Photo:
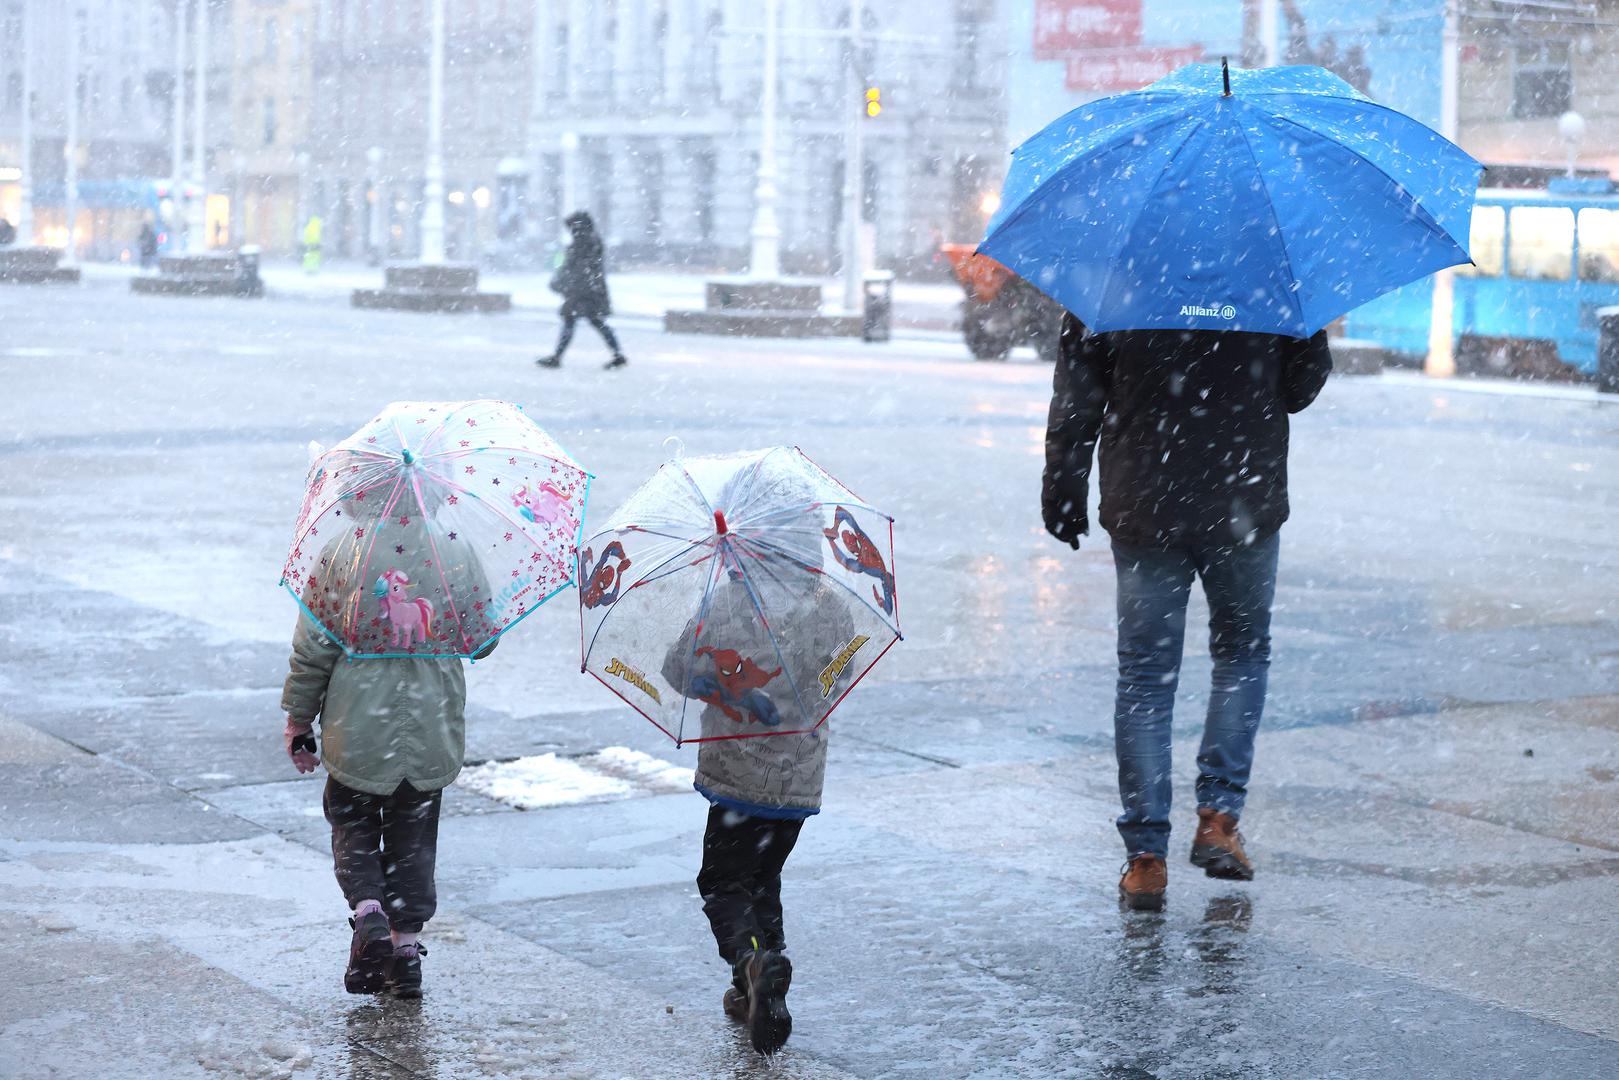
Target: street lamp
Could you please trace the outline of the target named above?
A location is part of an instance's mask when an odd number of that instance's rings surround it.
[[[369,239],[369,261],[372,266],[380,265],[387,242],[384,232],[383,204],[384,196],[381,179],[380,168],[383,152],[379,146],[372,146],[365,152],[370,178],[369,222],[367,231]]]
[[[71,8],[67,31],[67,57],[66,130],[64,142],[65,213],[66,239],[63,261],[70,264],[76,261],[76,220],[78,209],[78,149],[80,104],[79,83],[80,58],[79,54],[80,24],[83,13],[76,4]]]
[[[31,0],[24,0],[21,11],[22,23],[22,64],[21,78],[22,84],[21,119],[19,136],[21,144],[21,173],[19,187],[19,207],[17,227],[17,243],[22,246],[32,246],[35,242],[32,197],[32,103],[33,95],[32,74],[33,58],[32,53],[33,29],[30,17]]]
[[[757,176],[755,216],[751,231],[750,277],[758,281],[772,281],[780,276],[780,230],[776,214],[776,138],[780,0],[766,0],[765,13],[764,85],[762,94],[760,143]]]
[[[195,69],[193,80],[192,184],[195,190],[193,201],[189,207],[187,249],[190,254],[204,253],[208,247],[206,212],[207,194],[206,171],[206,92],[211,18],[209,14],[210,0],[197,0],[195,20]]]
[[[1575,178],[1578,153],[1587,130],[1587,122],[1579,112],[1570,110],[1563,113],[1558,119],[1558,130],[1567,152],[1567,177],[1571,179]]]
[[[421,262],[430,265],[442,264],[445,257],[445,231],[442,143],[443,88],[445,53],[445,0],[431,0],[431,37],[429,74],[428,135],[421,223]]]

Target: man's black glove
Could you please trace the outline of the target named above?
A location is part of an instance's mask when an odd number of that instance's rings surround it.
[[[1088,532],[1088,522],[1085,517],[1062,513],[1058,507],[1047,507],[1044,511],[1044,519],[1045,527],[1049,534],[1059,541],[1068,544],[1075,550],[1080,549],[1080,537]]]

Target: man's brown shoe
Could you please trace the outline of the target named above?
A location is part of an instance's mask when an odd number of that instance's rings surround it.
[[[1236,817],[1201,806],[1198,810],[1199,823],[1192,846],[1190,860],[1193,865],[1202,868],[1210,878],[1251,881],[1254,877],[1254,867],[1246,855]]]
[[[1134,911],[1163,911],[1167,882],[1167,868],[1164,858],[1155,855],[1142,854],[1131,857],[1119,886],[1121,902]]]

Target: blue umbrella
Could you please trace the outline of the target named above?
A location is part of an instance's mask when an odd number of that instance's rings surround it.
[[[1425,125],[1368,99],[1322,68],[1299,66],[1223,73],[1221,65],[1195,64],[1142,89],[1080,106],[1015,149],[1000,208],[979,248],[1064,305],[1093,330],[1173,328],[1266,332],[1305,338],[1360,304],[1442,268],[1469,262],[1470,219],[1482,165]]]

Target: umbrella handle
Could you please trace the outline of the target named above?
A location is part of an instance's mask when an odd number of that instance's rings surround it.
[[[1224,96],[1228,97],[1232,96],[1228,59],[1222,56],[1222,68],[1224,87]]]

